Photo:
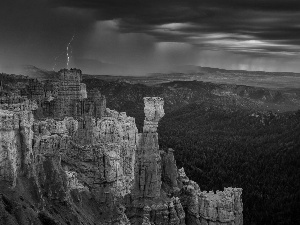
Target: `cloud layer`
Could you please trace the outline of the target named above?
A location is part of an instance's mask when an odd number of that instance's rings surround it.
[[[145,33],[155,37],[157,41],[180,42],[184,42],[193,44],[205,49],[210,49],[215,50],[222,49],[237,52],[257,54],[271,54],[294,55],[299,54],[300,36],[300,1],[296,0],[262,0],[258,1],[248,0],[234,0],[230,1],[218,0],[187,0],[183,1],[175,0],[155,0],[149,1],[131,0],[127,1],[107,0],[98,1],[92,0],[58,0],[52,1],[53,7],[67,7],[90,10],[96,19],[101,20],[116,20],[120,31],[126,33]]]
[[[136,73],[151,72],[165,68],[166,69],[179,64],[192,64],[229,68],[244,68],[254,70],[258,69],[276,71],[288,70],[300,72],[299,60],[300,44],[300,0],[233,0],[229,1],[219,0],[153,0],[149,1],[133,0],[120,1],[120,0],[32,0],[25,1],[19,0],[11,1],[5,0],[0,3],[0,27],[3,33],[0,37],[0,46],[4,49],[6,54],[0,53],[0,60],[20,58],[20,62],[31,51],[27,61],[37,62],[43,66],[49,68],[55,57],[63,52],[69,39],[76,33],[76,37],[73,44],[74,58],[86,60],[98,61],[100,66],[104,63],[120,65],[120,68],[135,67]],[[208,63],[207,58],[212,58]],[[61,66],[65,63],[62,59]]]

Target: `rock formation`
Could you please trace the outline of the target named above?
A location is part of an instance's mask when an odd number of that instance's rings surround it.
[[[126,200],[127,214],[132,224],[170,224],[174,225],[185,224],[185,214],[179,198],[171,197],[167,196],[167,194],[162,188],[162,165],[162,158],[158,143],[158,136],[157,129],[159,120],[164,116],[163,106],[164,102],[161,98],[144,98],[145,108],[145,118],[143,130],[143,133],[138,135],[136,164],[135,167],[135,177],[133,190],[130,195],[128,195]]]
[[[92,119],[84,128],[79,125],[78,129],[72,137],[71,142],[72,146],[63,153],[63,161],[68,163],[68,167],[77,170],[83,171],[77,174],[83,181],[98,194],[100,199],[107,191],[115,196],[123,196],[129,193],[134,179],[134,170],[136,146],[137,129],[133,118],[127,117],[125,113],[116,113],[111,114],[111,110],[107,109],[106,114],[102,119]],[[86,135],[86,133],[91,134],[91,136]]]
[[[18,188],[18,179],[24,177],[31,180],[31,184],[35,187],[35,195],[39,196],[37,205],[43,208],[57,203],[62,204],[69,204],[87,194],[93,197],[95,201],[109,212],[98,224],[108,221],[108,225],[116,220],[121,224],[127,224],[128,220],[116,199],[129,193],[134,179],[134,166],[136,146],[136,134],[137,130],[133,118],[127,117],[125,113],[114,113],[114,117],[110,117],[110,109],[108,115],[102,119],[97,119],[95,124],[91,124],[90,130],[94,131],[95,143],[77,144],[78,137],[77,132],[81,129],[77,120],[67,117],[62,120],[47,119],[40,121],[34,121],[32,112],[19,107],[19,103],[14,109],[11,104],[8,110],[0,110],[0,139],[1,143],[0,150],[0,182],[5,182],[14,188]],[[111,138],[115,133],[102,132],[103,123],[108,132],[112,127],[117,129],[118,138]],[[78,192],[74,197],[74,191]]]
[[[145,108],[145,114],[146,118],[144,122],[143,133],[139,134],[137,146],[137,161],[135,171],[136,174],[135,179],[134,196],[140,198],[156,198],[160,196],[161,182],[161,159],[159,151],[158,138],[157,128],[158,126],[158,122],[164,115],[163,104],[163,100],[160,98],[144,98]]]
[[[0,109],[0,174],[0,178],[9,182],[12,186],[16,186],[16,180],[19,173],[24,170],[29,168],[24,167],[29,164],[33,154],[32,149],[32,145],[33,133],[31,129],[34,120],[33,115],[31,110],[36,108],[36,105],[32,103],[25,99],[24,102],[14,103],[16,102],[1,104]]]
[[[85,84],[81,83],[82,79],[82,72],[78,69],[63,69],[58,72],[58,77],[52,80],[40,81],[32,79],[29,82],[28,88],[24,91],[29,98],[35,100],[39,106],[38,110],[35,111],[35,116],[39,118],[49,117],[60,118],[69,117],[71,116],[76,118],[88,115],[98,118],[102,117],[106,108],[106,100],[104,96],[102,96],[98,90],[93,90],[89,92],[89,96],[87,93]]]
[[[182,204],[186,212],[187,212],[186,217],[187,224],[199,224],[203,225],[210,224],[243,224],[242,209],[242,202],[241,198],[242,190],[241,188],[224,188],[224,191],[217,191],[215,194],[213,191],[205,192],[207,191],[202,192],[197,184],[189,179],[186,175],[183,168],[179,170],[179,180],[182,184],[180,199],[182,200]]]
[[[145,114],[143,133],[138,133],[134,118],[127,116],[126,113],[107,109],[105,99],[96,89],[86,94],[84,87],[81,83],[81,70],[61,70],[60,75],[61,83],[47,82],[41,85],[35,80],[29,84],[30,95],[35,101],[22,97],[2,98],[0,106],[0,187],[4,194],[0,199],[0,224],[120,224],[145,225],[154,224],[159,225],[230,224],[239,225],[243,224],[242,213],[241,188],[225,188],[223,192],[203,192],[196,183],[188,179],[183,169],[177,170],[173,149],[161,150],[159,146],[157,129],[159,120],[164,116],[163,99],[151,97],[144,98]],[[17,204],[23,204],[23,210],[18,210]],[[29,205],[33,210],[25,210]],[[25,201],[21,195],[27,196]],[[19,203],[21,198],[23,203]]]

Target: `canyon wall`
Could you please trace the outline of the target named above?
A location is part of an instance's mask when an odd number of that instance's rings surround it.
[[[37,212],[42,211],[46,213],[48,219],[57,222],[53,224],[64,224],[62,218],[49,217],[49,212],[56,204],[74,207],[68,214],[77,219],[76,224],[86,224],[87,216],[91,217],[91,221],[95,224],[128,224],[129,222],[124,212],[124,208],[118,199],[123,197],[130,192],[134,177],[134,166],[136,146],[136,136],[137,130],[133,118],[127,117],[125,113],[120,113],[107,109],[107,115],[84,128],[80,127],[80,123],[71,117],[67,117],[62,120],[47,119],[39,121],[34,119],[32,111],[19,110],[10,105],[11,110],[0,110],[0,186],[10,187],[17,190],[26,182],[25,188],[32,189],[32,193],[28,193],[24,190],[26,196],[35,196],[34,205],[38,208]],[[77,143],[79,139],[78,133],[86,129],[92,129],[95,139],[91,144],[82,136],[85,141]],[[79,205],[80,210],[85,211],[90,207],[95,211],[99,211],[99,215],[79,213],[76,209],[77,200],[82,205],[82,198],[93,203],[88,206]],[[0,217],[0,225],[3,222]]]

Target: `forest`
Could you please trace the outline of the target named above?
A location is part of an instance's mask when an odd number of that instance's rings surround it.
[[[300,112],[280,114],[267,113],[263,114],[250,114],[246,111],[229,112],[211,105],[194,103],[166,115],[160,123],[159,130],[160,144],[162,148],[172,147],[175,151],[175,156],[178,167],[184,167],[188,176],[200,185],[201,190],[221,190],[225,187],[242,187],[243,191],[244,220],[245,224],[300,224]]]

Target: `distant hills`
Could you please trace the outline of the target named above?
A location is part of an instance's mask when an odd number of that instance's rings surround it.
[[[243,85],[273,89],[287,90],[300,89],[300,73],[282,72],[247,71],[241,70],[228,70],[216,68],[205,67],[188,65],[184,66],[179,66],[175,68],[170,72],[166,73],[154,73],[142,76],[125,76],[122,74],[127,73],[127,69],[119,66],[90,60],[86,61],[81,60],[79,65],[84,74],[84,78],[92,78],[110,81],[116,81],[116,80],[134,84],[140,83],[150,86],[175,81],[193,81],[193,80],[223,84],[230,84]],[[30,65],[27,65],[20,67],[20,74],[25,75],[31,78],[41,79],[39,80],[51,79],[57,75],[55,71],[49,71]],[[108,75],[90,75],[85,73],[89,67],[98,68],[103,68],[98,72],[101,73],[111,71],[117,75],[106,74]],[[110,69],[114,67],[114,71]]]
[[[24,65],[20,67],[20,72],[21,74],[29,77],[30,78],[41,80],[53,79],[57,77],[57,72],[53,71],[50,71],[42,69],[39,68],[31,65]]]
[[[300,89],[300,73],[282,72],[274,72],[254,71],[232,70],[227,70],[223,69],[206,67],[194,66],[182,66],[174,68],[174,72],[164,73],[155,73],[149,74],[145,76],[122,76],[118,75],[114,76],[106,75],[94,75],[91,77],[110,81],[115,80],[120,80],[124,82],[135,84],[138,83],[148,85],[155,85],[168,82],[175,81],[194,81],[192,80],[216,83],[221,84],[230,84],[243,85],[273,89],[287,90],[290,89]]]

